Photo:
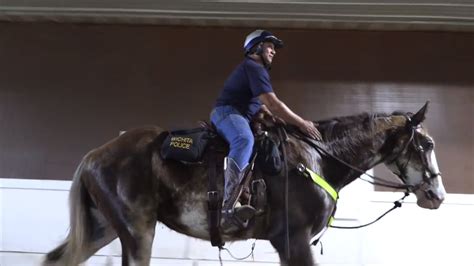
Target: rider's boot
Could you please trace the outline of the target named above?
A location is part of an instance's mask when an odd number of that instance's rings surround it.
[[[224,178],[225,184],[222,210],[221,229],[224,233],[230,233],[246,227],[249,219],[253,217],[255,213],[255,209],[249,205],[237,206],[239,198],[243,185],[241,184],[246,172],[247,168],[241,170],[232,158],[226,157],[224,164]]]

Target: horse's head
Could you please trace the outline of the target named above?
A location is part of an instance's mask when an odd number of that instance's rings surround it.
[[[416,114],[407,116],[405,129],[401,130],[397,135],[395,148],[392,153],[392,159],[386,161],[385,163],[390,170],[395,174],[400,177],[404,184],[410,186],[410,191],[416,194],[418,205],[423,208],[433,209],[437,209],[443,201],[446,193],[445,189],[443,185],[434,150],[435,144],[433,138],[429,136],[427,131],[422,124],[424,120],[428,105],[428,101]]]

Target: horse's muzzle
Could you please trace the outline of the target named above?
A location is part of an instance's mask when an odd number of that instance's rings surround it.
[[[418,191],[416,192],[417,200],[417,205],[423,208],[428,209],[438,209],[444,200],[444,194],[442,193],[437,193],[435,192],[431,189],[424,191]]]

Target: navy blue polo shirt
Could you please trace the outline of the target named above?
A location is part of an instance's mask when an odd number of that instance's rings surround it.
[[[250,119],[260,110],[262,104],[258,97],[260,95],[264,93],[273,92],[268,71],[264,66],[249,58],[245,58],[234,70],[227,79],[216,102],[215,107],[219,106],[230,105],[237,109],[240,113]]]

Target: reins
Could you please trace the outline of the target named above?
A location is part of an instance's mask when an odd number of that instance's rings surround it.
[[[409,192],[407,191],[406,190],[403,197],[398,200],[394,202],[394,206],[375,219],[371,222],[365,224],[354,226],[338,226],[330,224],[327,226],[331,228],[342,229],[359,229],[373,224],[377,222],[389,213],[396,209],[401,207],[404,199],[408,196],[409,196]],[[318,238],[311,242],[311,245],[315,245],[314,246],[318,243],[319,239],[320,238]]]
[[[398,208],[402,206],[403,200],[410,194],[408,193],[417,187],[410,185],[401,185],[381,178],[374,175],[368,174],[363,170],[346,162],[340,158],[330,153],[325,149],[319,145],[316,141],[307,137],[302,137],[298,135],[294,134],[296,138],[301,140],[308,144],[320,153],[329,157],[335,160],[341,164],[361,174],[362,175],[366,175],[372,178],[374,181],[369,180],[365,179],[360,176],[358,178],[374,185],[378,185],[384,187],[399,189],[406,189],[404,196],[398,200],[394,202],[394,206],[385,212],[377,218],[371,222],[365,224],[354,226],[337,226],[329,224],[328,223],[328,227],[340,229],[357,229],[365,227],[373,224],[378,221],[389,213]],[[406,150],[409,144],[413,141],[414,137],[414,129],[412,128],[410,137],[403,147],[393,158],[397,158],[402,152]],[[319,239],[315,239],[311,244],[315,246]]]
[[[285,216],[284,214],[285,228],[286,233],[285,236],[286,248],[285,250],[288,261],[290,258],[289,235],[289,220],[288,211],[289,205],[288,194],[288,165],[285,145],[282,143],[286,143],[289,139],[286,130],[283,125],[278,127],[277,126],[278,131],[278,135],[281,142],[281,149],[283,160],[284,174],[285,178],[284,183],[285,188],[284,189],[284,199],[285,203],[284,210]]]
[[[371,222],[362,225],[352,226],[340,226],[330,225],[328,226],[332,228],[343,229],[357,229],[365,227],[373,224],[378,221],[386,215],[397,208],[401,207],[404,199],[408,196],[409,196],[409,192],[405,192],[404,196],[398,200],[394,202],[394,206],[390,209],[385,212],[377,218]]]
[[[368,176],[375,181],[365,179],[360,176],[358,178],[362,180],[371,184],[389,188],[400,189],[404,189],[410,192],[414,187],[413,185],[409,185],[399,184],[367,173],[363,170],[346,162],[338,157],[332,154],[322,147],[314,140],[307,137],[302,137],[298,135],[293,135],[301,140],[305,142],[315,149],[320,153],[329,157],[335,160],[341,164],[353,170],[362,175]],[[396,157],[405,150],[413,138],[413,130],[412,132],[410,140],[406,143],[404,148],[398,153]]]

